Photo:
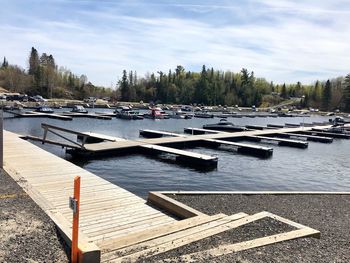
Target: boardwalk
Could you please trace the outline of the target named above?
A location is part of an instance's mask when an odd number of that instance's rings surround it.
[[[5,169],[52,219],[70,240],[72,213],[68,206],[68,197],[72,196],[73,180],[76,175],[81,176],[81,186],[80,247],[92,252],[97,251],[104,243],[127,235],[134,232],[144,230],[151,227],[164,225],[178,221],[172,217],[146,204],[145,200],[93,174],[30,143],[19,138],[16,134],[4,131],[4,157]]]

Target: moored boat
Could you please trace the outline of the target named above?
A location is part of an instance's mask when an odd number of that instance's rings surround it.
[[[160,108],[159,107],[155,107],[150,109],[150,113],[144,114],[143,116],[144,118],[153,119],[168,119],[170,118],[169,114],[168,114],[165,112]]]
[[[71,111],[71,112],[76,113],[83,113],[85,114],[89,112],[82,106],[80,105],[74,105]]]
[[[192,117],[193,116],[184,112],[180,109],[176,111],[175,112],[174,110],[172,115],[170,115],[170,118],[179,119],[191,119]]]
[[[44,113],[54,113],[54,110],[51,108],[45,105],[41,105],[43,106],[38,106],[35,111],[37,112]]]
[[[207,112],[198,112],[194,114],[194,117],[199,118],[214,118],[214,115]]]
[[[115,111],[117,119],[118,118],[132,120],[139,120],[143,119],[143,116],[138,113],[140,112],[136,111],[135,111],[128,107],[124,107],[119,111]]]
[[[203,125],[203,129],[215,130],[220,131],[235,132],[248,130],[245,127],[237,126],[230,122],[229,122],[225,119],[221,119],[219,123],[213,124],[211,124]]]

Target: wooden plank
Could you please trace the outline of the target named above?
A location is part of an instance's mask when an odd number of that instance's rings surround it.
[[[166,153],[173,154],[181,156],[203,160],[210,161],[217,160],[217,157],[211,156],[206,155],[193,152],[186,151],[172,148],[168,147],[161,146],[157,145],[153,145],[149,144],[151,145],[141,145],[142,148],[150,149],[153,150]]]
[[[147,201],[151,204],[153,204],[158,207],[164,210],[181,218],[188,218],[196,216],[201,216],[205,215],[205,214],[184,204],[164,195],[158,192],[149,192],[148,199]]]
[[[165,226],[174,222],[168,218],[161,221],[157,221],[146,224],[136,226],[113,232],[107,234],[102,237],[92,237],[91,240],[95,244],[100,244],[98,243],[103,242],[106,240],[120,238],[122,238],[136,232],[143,231],[157,227]]]
[[[146,212],[144,215],[137,218],[131,218],[127,220],[120,222],[114,222],[114,224],[100,225],[96,227],[92,228],[88,228],[82,229],[83,233],[86,235],[95,239],[103,238],[111,233],[119,232],[120,230],[129,229],[136,226],[143,226],[148,223],[151,224],[158,221],[163,222],[164,216],[159,213],[153,213],[155,212],[147,214]]]
[[[233,253],[259,247],[273,244],[285,241],[303,237],[311,237],[318,236],[320,232],[310,228],[304,228],[282,233],[273,235],[233,244],[225,245],[221,245],[220,247],[198,252],[193,253],[176,257],[177,258],[170,258],[162,260],[161,262],[174,262],[174,260],[177,262],[197,262],[198,260],[211,259],[214,257],[222,256]]]
[[[139,132],[141,136],[151,138],[157,138],[165,136],[176,137],[185,137],[185,135],[181,134],[174,133],[163,131],[154,130],[146,129],[142,129],[144,130],[140,130]]]
[[[130,246],[124,249],[114,251],[114,253],[102,258],[102,262],[106,261],[111,262],[132,262],[143,257],[147,257],[159,254],[188,244],[223,232],[244,225],[262,218],[266,217],[266,212],[262,212],[249,216],[242,214],[229,216],[222,219],[198,226],[163,237],[138,244],[134,246]],[[119,255],[123,256],[118,257]]]
[[[205,215],[197,216],[179,221],[171,224],[135,233],[122,238],[115,239],[102,242],[98,243],[100,248],[106,253],[115,250],[140,243],[148,240],[153,239],[177,232],[199,225],[212,221],[224,216],[226,216],[221,214],[214,216],[209,216]]]

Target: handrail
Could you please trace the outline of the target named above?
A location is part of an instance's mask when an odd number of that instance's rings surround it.
[[[55,135],[77,146],[82,149],[85,149],[84,145],[87,139],[88,135],[83,133],[60,127],[43,123],[42,122],[41,127],[44,129],[44,133],[42,142],[45,143],[46,141],[47,133],[50,132]],[[80,144],[52,130],[56,130],[64,132],[78,135],[83,137],[82,143]]]

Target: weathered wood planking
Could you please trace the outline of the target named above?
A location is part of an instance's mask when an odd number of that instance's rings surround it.
[[[68,206],[68,197],[72,195],[73,189],[73,180],[76,175],[81,176],[81,203],[80,222],[81,222],[79,247],[83,250],[85,262],[98,262],[101,252],[94,242],[101,244],[110,240],[128,235],[134,231],[145,230],[152,227],[170,224],[178,221],[172,217],[146,204],[145,200],[79,167],[44,150],[26,141],[20,139],[18,135],[4,130],[4,167],[8,174],[14,178],[40,207],[48,214],[62,232],[68,244],[70,243],[72,219],[72,213]]]

